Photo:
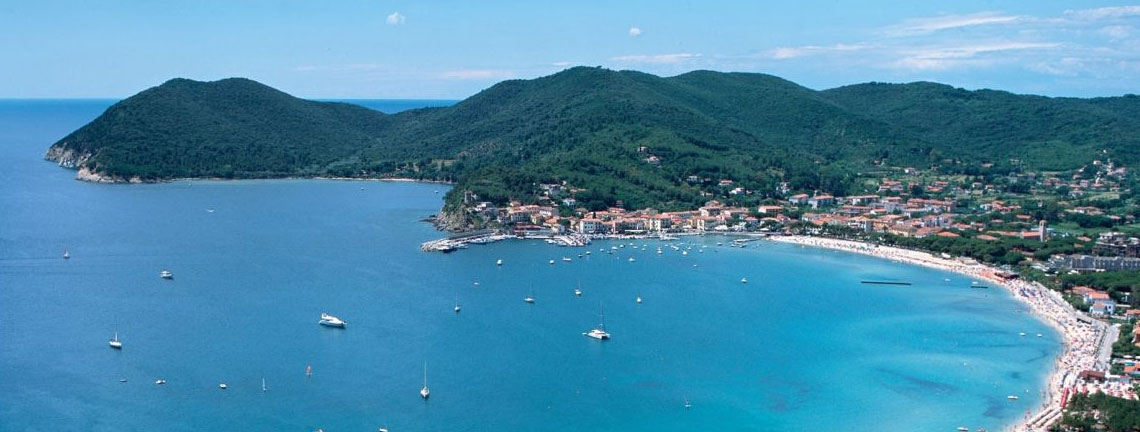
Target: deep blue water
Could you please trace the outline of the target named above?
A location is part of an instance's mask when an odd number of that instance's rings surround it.
[[[533,241],[507,241],[448,254],[418,252],[418,243],[441,235],[418,219],[437,210],[446,187],[431,184],[336,181],[189,181],[152,185],[98,185],[74,181],[74,173],[40,160],[48,145],[103,111],[113,101],[0,101],[0,334],[0,431],[115,430],[375,431],[382,424],[394,431],[750,430],[949,431],[960,425],[998,430],[1037,404],[1043,378],[1060,347],[1056,334],[1027,315],[1004,291],[971,289],[966,277],[851,254],[766,243],[743,249],[716,247],[717,238],[686,238],[687,257],[669,248],[657,256],[653,240],[646,251],[625,247],[612,255],[600,251],[618,243],[597,241],[588,249],[562,249]],[[597,323],[600,309],[614,339],[602,343],[580,335]],[[325,329],[315,324],[321,311],[336,313],[350,322],[348,330]],[[428,362],[432,397],[426,404],[418,396],[424,363]],[[858,283],[868,278],[907,280],[913,286],[871,286]],[[121,353],[106,346],[116,330],[125,342]],[[176,273],[173,282],[157,278],[164,267]],[[532,289],[538,301],[532,306],[521,300]],[[1019,337],[1017,332],[1044,333],[1044,338]],[[585,295],[576,299],[571,291],[579,282]],[[457,295],[463,311],[451,311]]]

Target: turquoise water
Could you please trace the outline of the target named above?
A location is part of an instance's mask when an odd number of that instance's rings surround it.
[[[6,169],[0,188],[0,430],[128,430],[373,431],[383,424],[393,431],[510,430],[747,430],[950,431],[961,425],[999,430],[1038,404],[1042,381],[1059,347],[1058,336],[1000,289],[969,289],[970,278],[846,253],[766,243],[743,249],[716,246],[717,238],[686,238],[694,247],[686,257],[668,247],[658,256],[655,241],[636,241],[650,248],[604,253],[615,242],[595,242],[589,249],[558,248],[534,241],[507,241],[448,254],[418,252],[418,243],[440,235],[418,219],[437,210],[446,187],[428,184],[330,181],[188,181],[155,185],[96,185],[72,181],[74,173],[40,160],[47,145],[97,115],[109,101],[0,101],[0,165]],[[597,323],[600,308],[613,339],[602,343],[580,335]],[[315,324],[323,310],[349,320],[348,330],[326,329]],[[913,282],[912,286],[862,286],[860,279],[895,279]],[[427,361],[432,395],[426,403],[417,395]],[[120,353],[105,344],[116,330],[126,345]],[[176,273],[173,282],[157,278],[164,267]],[[521,301],[533,288],[536,305]],[[572,288],[580,282],[584,295],[575,299]],[[451,311],[457,295],[463,311]]]

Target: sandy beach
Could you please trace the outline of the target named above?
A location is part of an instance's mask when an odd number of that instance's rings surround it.
[[[1103,322],[1091,319],[1073,308],[1059,294],[1037,283],[1017,279],[1007,280],[996,275],[1002,270],[970,260],[948,259],[925,252],[844,240],[805,236],[776,236],[769,239],[773,241],[845,251],[954,272],[983,280],[1006,289],[1028,307],[1028,311],[1053,327],[1062,335],[1064,345],[1045,386],[1044,403],[1028,411],[1022,421],[1005,429],[1015,431],[1044,431],[1061,418],[1063,405],[1069,395],[1075,392],[1101,392],[1133,399],[1138,397],[1128,388],[1106,384],[1088,384],[1079,379],[1080,372],[1087,370],[1105,370],[1111,351],[1104,349],[1112,343],[1105,336],[1111,333]]]

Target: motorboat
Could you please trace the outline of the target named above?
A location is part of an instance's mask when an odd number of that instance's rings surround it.
[[[173,274],[171,271],[167,270],[162,270],[160,273],[160,278],[169,280],[173,279]]]
[[[496,265],[501,266],[503,265],[503,261],[502,259],[498,259],[496,262]]]
[[[319,324],[324,326],[338,328],[346,328],[347,322],[335,316],[326,313],[322,313],[320,317]]]
[[[226,388],[227,390],[227,384],[224,382],[223,382],[219,384],[219,389],[225,390]]]

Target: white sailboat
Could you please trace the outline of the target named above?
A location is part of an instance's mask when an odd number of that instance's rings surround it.
[[[267,392],[267,388],[265,379],[263,377],[262,379],[262,384],[261,388],[262,392]]]
[[[607,340],[610,338],[610,334],[605,330],[604,321],[604,314],[599,313],[600,321],[599,326],[582,334],[588,337],[600,340]]]
[[[637,304],[641,304],[642,302],[642,298],[640,295],[640,293],[638,293],[635,300]]]
[[[458,303],[458,297],[456,293],[456,296],[454,310],[457,314],[458,313],[461,311],[461,307]]]
[[[70,257],[68,250],[65,247],[65,250],[63,254],[63,259],[69,259]]]
[[[502,259],[498,259],[496,262],[496,265],[501,266],[503,265],[503,261]]]
[[[114,349],[122,349],[122,344],[121,339],[120,341],[117,331],[114,335],[113,339],[109,341],[109,346]]]
[[[425,361],[424,368],[424,384],[420,392],[421,397],[426,400],[430,395],[430,391],[428,387],[427,380],[427,367]]]
[[[536,303],[535,302],[535,298],[533,292],[533,290],[531,290],[530,294],[529,294],[525,297],[524,298],[524,302],[532,304]]]
[[[169,280],[173,279],[173,274],[171,271],[167,270],[162,270],[160,273],[160,278]]]

